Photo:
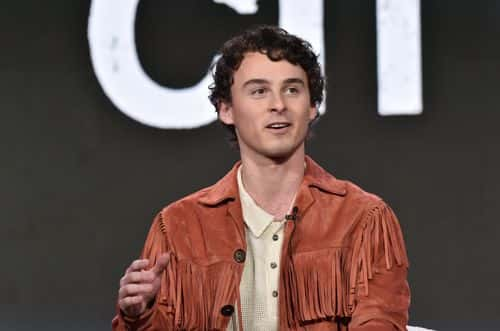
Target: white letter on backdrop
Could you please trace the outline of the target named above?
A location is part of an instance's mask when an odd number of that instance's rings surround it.
[[[380,115],[417,115],[422,113],[422,90],[420,20],[420,0],[377,0],[377,51],[378,73],[378,111]]]
[[[156,128],[173,129],[193,128],[208,124],[216,119],[216,114],[208,99],[208,87],[212,80],[207,67],[207,75],[197,84],[189,88],[175,89],[161,86],[152,80],[142,69],[137,53],[134,37],[134,29],[137,6],[140,0],[92,0],[88,25],[88,35],[91,60],[99,82],[105,93],[117,108],[128,116],[139,122]],[[291,32],[309,40],[320,57],[322,65],[324,60],[323,29],[323,5],[322,0],[303,1],[297,0],[280,0],[280,25]],[[254,14],[257,9],[257,1],[214,0],[215,2],[222,3],[232,7],[240,14]]]

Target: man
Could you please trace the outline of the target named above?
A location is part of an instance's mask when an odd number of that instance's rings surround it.
[[[210,99],[215,106],[220,120],[235,136],[241,159],[228,174],[217,183],[167,206],[156,217],[147,238],[141,259],[131,263],[121,280],[118,298],[118,313],[113,322],[113,330],[404,330],[408,319],[409,289],[406,279],[408,263],[401,230],[394,214],[382,200],[349,182],[336,179],[305,155],[304,143],[323,97],[324,82],[316,56],[308,43],[278,28],[262,26],[247,31],[225,43],[216,65]]]

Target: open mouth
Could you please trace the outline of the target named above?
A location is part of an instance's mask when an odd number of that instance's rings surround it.
[[[274,122],[276,123],[272,123],[266,126],[266,128],[273,129],[277,130],[289,127],[292,124],[285,122]]]

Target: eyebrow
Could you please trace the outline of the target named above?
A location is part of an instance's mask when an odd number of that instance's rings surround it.
[[[245,82],[242,87],[244,88],[245,87],[252,84],[270,84],[270,81],[265,79],[261,79],[255,78],[257,79],[251,79]],[[283,81],[284,84],[290,84],[294,83],[299,84],[305,86],[305,82],[300,78],[289,78]]]
[[[294,83],[299,84],[303,86],[305,86],[305,82],[300,78],[289,78],[284,81],[284,84],[290,84]]]
[[[270,81],[269,81],[265,79],[251,79],[247,81],[241,86],[244,88],[249,85],[256,84],[270,84]]]

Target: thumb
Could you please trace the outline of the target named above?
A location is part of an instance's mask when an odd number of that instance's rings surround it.
[[[152,269],[156,276],[160,276],[168,265],[168,264],[170,260],[170,256],[169,252],[162,254],[157,260],[155,265]]]

